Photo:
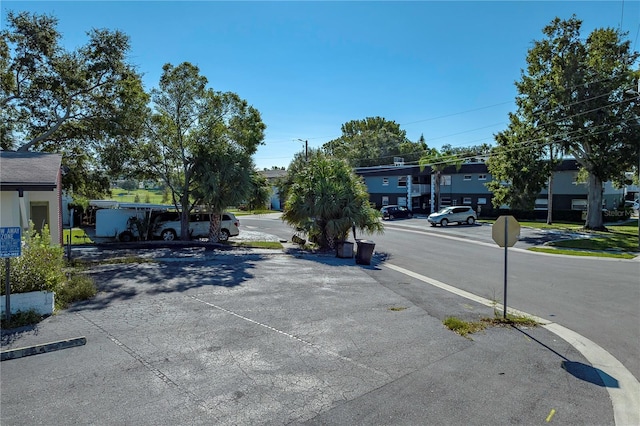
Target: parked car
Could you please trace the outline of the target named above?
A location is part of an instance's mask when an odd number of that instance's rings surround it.
[[[159,215],[154,219],[154,224],[152,230],[152,236],[156,238],[160,238],[166,241],[170,241],[178,239],[181,227],[180,218],[178,212],[167,212]],[[191,238],[205,238],[209,236],[210,218],[210,213],[198,213],[190,215],[189,228],[189,233]],[[223,213],[219,238],[222,241],[226,241],[229,237],[239,235],[239,220],[231,213]]]
[[[639,210],[640,208],[640,201],[638,200],[632,201],[628,200],[626,201],[625,202],[625,207],[627,208],[631,208],[635,210]]]
[[[435,226],[439,224],[444,227],[451,223],[456,223],[460,224],[465,223],[472,226],[477,220],[477,215],[471,206],[450,206],[442,208],[439,212],[430,214],[427,219],[431,226]]]
[[[381,213],[384,220],[399,218],[412,218],[414,213],[406,207],[395,205],[388,205],[381,208]]]

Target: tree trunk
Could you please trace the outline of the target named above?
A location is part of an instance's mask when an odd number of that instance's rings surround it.
[[[440,172],[436,172],[435,177],[435,210],[436,212],[440,210]]]
[[[553,220],[552,218],[553,216],[552,209],[553,211],[553,173],[549,175],[548,181],[548,185],[547,208],[547,224],[551,225]]]
[[[215,243],[219,242],[219,238],[221,230],[221,215],[217,213],[212,213],[210,216],[209,237],[209,241]]]
[[[181,221],[180,240],[186,241],[190,239],[189,230],[189,213],[188,198],[188,194],[184,194],[181,200]]]
[[[607,230],[603,225],[602,204],[602,193],[603,185],[601,180],[589,171],[588,182],[588,196],[587,217],[585,225],[585,229],[596,230]]]

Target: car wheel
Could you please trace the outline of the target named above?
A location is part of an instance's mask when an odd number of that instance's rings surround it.
[[[391,220],[395,218],[395,216],[393,215],[389,215],[389,219]]]
[[[442,219],[440,223],[441,226],[444,227],[448,226],[448,222],[449,223],[447,219]]]
[[[133,235],[132,233],[128,231],[125,231],[118,235],[118,237],[119,241],[124,242],[129,242],[133,241]]]
[[[230,235],[229,231],[225,229],[222,229],[219,236],[219,241],[226,241],[229,239]]]
[[[410,218],[414,217],[413,216],[412,212],[411,214],[410,212],[407,217]]]
[[[475,219],[472,217],[468,217],[466,223],[469,225],[473,225],[475,223]]]
[[[161,238],[165,241],[172,241],[177,239],[177,235],[175,231],[172,229],[168,229],[161,232]]]

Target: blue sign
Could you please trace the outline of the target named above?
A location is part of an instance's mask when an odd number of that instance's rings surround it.
[[[21,227],[0,227],[0,258],[20,257],[21,253]]]

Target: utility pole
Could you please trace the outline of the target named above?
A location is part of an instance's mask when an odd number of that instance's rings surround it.
[[[298,141],[303,142],[304,142],[305,146],[305,161],[308,162],[308,140],[297,139]]]

